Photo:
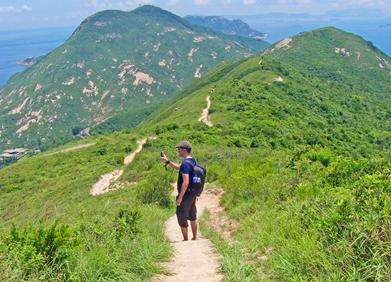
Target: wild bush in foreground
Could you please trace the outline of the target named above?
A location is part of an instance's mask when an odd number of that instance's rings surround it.
[[[138,198],[145,204],[157,204],[163,207],[170,207],[172,203],[169,184],[170,177],[165,176],[161,174],[161,175],[150,176],[151,178],[144,180],[140,182],[140,186],[138,192]]]
[[[48,227],[41,225],[35,227],[31,227],[23,229],[13,226],[8,234],[5,235],[1,243],[1,252],[7,252],[6,259],[10,267],[21,270],[21,278],[27,279],[31,276],[35,277],[40,276],[47,277],[47,276],[58,279],[67,279],[72,262],[74,262],[76,254],[76,249],[79,243],[77,234],[75,230],[66,225],[61,225],[55,223]]]

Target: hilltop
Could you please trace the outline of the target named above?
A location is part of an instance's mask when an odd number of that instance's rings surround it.
[[[164,150],[175,160],[175,145],[179,139],[188,139],[193,143],[195,158],[208,168],[209,185],[225,190],[221,202],[224,221],[215,221],[211,212],[203,219],[202,230],[213,242],[222,259],[222,272],[228,281],[293,280],[387,280],[391,270],[390,249],[390,133],[389,106],[391,89],[390,58],[361,38],[334,28],[326,28],[302,34],[279,42],[263,53],[244,59],[222,63],[185,89],[181,94],[162,105],[134,129],[93,137],[28,158],[0,170],[0,213],[3,236],[0,246],[0,277],[26,279],[58,277],[92,280],[143,280],[163,271],[157,265],[171,256],[170,247],[163,234],[163,223],[174,210],[169,187],[175,176],[158,162],[159,152]],[[54,263],[39,259],[45,252],[38,247],[42,236],[33,228],[41,223],[48,234],[56,233],[61,248]],[[102,196],[90,196],[91,188],[106,175],[118,176]],[[124,165],[124,158],[139,148],[140,140],[146,142],[132,164]],[[55,220],[65,224],[54,230],[47,227]]]
[[[220,16],[197,16],[189,15],[184,18],[188,21],[193,24],[202,26],[210,28],[214,31],[220,33],[231,35],[235,35],[263,40],[267,38],[267,34],[258,31],[253,29],[246,23],[241,20],[237,19],[230,20]]]
[[[71,140],[76,136],[97,132],[105,132],[126,127],[132,127],[145,118],[157,105],[166,100],[195,79],[200,79],[211,67],[225,60],[245,57],[263,49],[268,44],[257,40],[221,35],[202,27],[192,25],[182,18],[156,7],[146,5],[129,12],[113,10],[99,12],[85,19],[65,43],[48,54],[37,59],[36,63],[26,70],[13,76],[0,91],[0,150],[15,147],[26,147],[30,149],[42,149]]]

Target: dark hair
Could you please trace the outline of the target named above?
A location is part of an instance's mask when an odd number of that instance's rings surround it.
[[[185,149],[188,153],[192,153],[191,152],[192,149],[187,147],[186,148],[182,147],[178,147],[181,149]]]

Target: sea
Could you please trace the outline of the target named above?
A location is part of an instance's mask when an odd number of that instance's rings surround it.
[[[75,27],[57,27],[55,28],[49,28],[31,29],[7,31],[0,31],[0,86],[5,84],[10,77],[16,73],[22,71],[27,68],[16,63],[29,57],[37,57],[45,54],[51,51],[66,41],[75,29]],[[261,17],[243,17],[242,19],[259,31],[268,33],[268,42],[273,43],[286,37],[291,36],[300,32],[331,25],[356,33],[362,36],[367,40],[371,41],[386,54],[391,55],[391,27],[391,21],[345,21],[323,22],[303,21],[297,20],[293,21],[272,20]]]
[[[54,28],[29,29],[6,31],[0,31],[0,85],[5,84],[8,79],[17,72],[23,71],[26,67],[17,64],[17,62],[25,59],[29,57],[37,57],[45,54],[51,51],[65,42],[67,38],[71,35],[75,27],[58,27]]]

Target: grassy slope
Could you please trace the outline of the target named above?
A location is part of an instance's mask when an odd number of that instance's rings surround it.
[[[144,6],[128,12],[110,10],[99,12],[85,19],[66,42],[42,58],[33,66],[11,78],[4,87],[0,88],[0,125],[0,150],[12,147],[23,147],[43,149],[72,140],[72,132],[94,126],[92,132],[102,133],[135,126],[156,108],[158,104],[169,98],[193,80],[197,68],[201,66],[200,71],[201,75],[224,60],[244,57],[254,52],[258,52],[267,46],[266,42],[238,37],[217,34],[210,30],[192,25],[180,17],[153,6]],[[136,84],[135,74],[150,78],[155,82],[141,81]],[[191,50],[195,53],[190,58],[188,54]],[[26,131],[17,131],[27,125]],[[19,106],[20,112],[15,111]]]
[[[230,216],[240,222],[240,227],[233,235],[236,243],[230,246],[212,231],[208,232],[223,256],[223,271],[229,280],[344,280],[384,280],[390,276],[390,178],[390,151],[387,132],[389,128],[387,104],[390,98],[384,95],[381,88],[390,86],[388,79],[377,73],[379,85],[369,83],[365,90],[321,76],[315,76],[289,62],[277,62],[274,55],[261,55],[236,63],[222,65],[206,78],[193,85],[191,93],[156,112],[132,133],[119,133],[100,138],[98,145],[109,150],[102,157],[94,147],[64,155],[38,156],[26,159],[0,171],[0,177],[3,187],[0,204],[4,231],[12,224],[27,225],[41,218],[45,223],[58,219],[70,223],[81,232],[80,256],[72,255],[67,259],[72,262],[69,272],[76,277],[97,278],[91,271],[110,259],[102,278],[134,277],[144,278],[156,271],[156,262],[167,258],[167,246],[161,232],[162,224],[170,209],[168,185],[175,175],[164,170],[157,160],[159,152],[163,149],[174,156],[173,145],[180,139],[187,138],[195,144],[195,156],[209,169],[208,181],[221,185],[227,190],[222,202]],[[159,138],[147,143],[145,149],[125,171],[122,180],[132,183],[120,191],[94,198],[88,195],[89,188],[99,175],[121,165],[111,159],[121,159],[126,153],[127,144],[134,144],[135,137],[148,135],[155,132]],[[109,228],[117,225],[116,215],[122,207],[140,212],[144,231],[123,235],[120,228]],[[82,163],[89,176],[78,182],[79,173],[75,171],[50,183],[50,188],[42,188],[63,171],[73,171],[73,162],[67,160],[72,157],[89,161]],[[197,121],[205,102],[206,95],[211,95],[212,104],[211,115],[214,127],[210,128]],[[8,270],[3,275],[13,275],[26,268],[15,263],[23,260],[20,256],[21,251],[13,251],[20,255],[15,259],[4,260],[1,267]],[[17,206],[20,197],[28,188],[37,191],[28,198],[39,201],[32,205]],[[40,202],[62,207],[64,211],[51,212],[42,217]],[[63,192],[65,180],[70,177],[75,179],[75,184],[66,186],[67,190]],[[278,75],[284,78],[284,82],[272,82]],[[125,252],[130,248],[137,250],[132,254]],[[100,219],[104,224],[91,224]],[[52,274],[68,272],[52,270]],[[37,174],[44,166],[44,175]],[[91,231],[100,235],[90,237]],[[341,59],[336,55],[332,62]],[[87,225],[90,229],[77,227]],[[64,163],[62,167],[54,163]]]

